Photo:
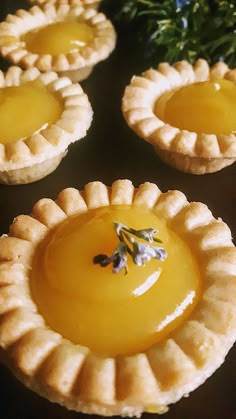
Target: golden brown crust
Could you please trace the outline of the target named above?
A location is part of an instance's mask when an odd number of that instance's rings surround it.
[[[32,217],[21,215],[15,219],[10,229],[10,234],[0,238],[0,347],[4,349],[5,361],[19,379],[28,387],[52,401],[65,405],[68,409],[103,415],[115,415],[140,416],[143,411],[163,413],[169,404],[175,402],[201,384],[222,364],[227,353],[236,339],[236,250],[231,239],[231,233],[227,225],[220,219],[216,220],[206,205],[194,202],[189,204],[184,194],[178,191],[169,191],[163,194],[156,185],[147,182],[135,189],[129,180],[117,180],[110,189],[100,182],[89,182],[81,192],[72,188],[67,188],[60,193],[56,202],[49,199],[42,199],[34,206]],[[114,358],[98,356],[85,347],[71,343],[47,327],[30,296],[29,287],[30,268],[35,246],[43,239],[50,229],[66,220],[69,215],[112,204],[120,205],[124,204],[146,207],[165,218],[169,224],[192,248],[200,264],[204,287],[202,298],[188,319],[163,341],[154,345],[144,353]]]
[[[9,170],[4,171],[0,172],[0,183],[3,184],[13,185],[22,184],[26,184],[34,182],[39,180],[45,177],[54,171],[60,163],[63,157],[65,156],[66,152],[59,154],[44,161],[40,163],[34,164],[33,165],[17,169]]]
[[[49,2],[41,6],[34,6],[27,11],[19,9],[15,15],[8,15],[5,22],[0,23],[0,53],[11,62],[19,65],[23,68],[36,67],[42,72],[51,71],[55,71],[62,75],[75,78],[76,74],[81,70],[82,72],[77,81],[81,80],[86,77],[93,66],[100,61],[106,59],[115,47],[116,36],[115,31],[110,21],[101,13],[92,8],[84,8],[77,2],[71,5],[71,1],[65,1],[54,4]],[[78,18],[89,24],[94,29],[94,38],[89,44],[80,51],[64,54],[54,55],[46,54],[42,55],[34,54],[27,50],[23,41],[20,41],[20,37],[30,30],[32,30],[55,22]],[[9,37],[16,37],[11,39],[9,43]]]
[[[163,161],[175,168],[187,173],[191,173],[195,174],[200,175],[208,173],[213,173],[222,169],[234,163],[236,159],[224,158],[211,158],[211,159],[200,157],[201,158],[196,157],[192,157],[188,155],[184,155],[180,153],[175,152],[171,152],[168,150],[161,150],[158,146],[154,146],[155,151]]]
[[[58,78],[58,74],[51,72],[41,74],[38,69],[32,68],[24,71],[19,67],[12,66],[5,74],[0,71],[1,87],[10,86],[16,86],[27,81],[40,80],[52,92],[56,92],[62,100],[64,108],[59,120],[47,125],[31,136],[19,140],[13,143],[4,144],[0,144],[0,182],[9,183],[27,183],[31,181],[37,180],[45,176],[55,169],[65,154],[68,147],[71,143],[85,136],[92,120],[92,110],[87,96],[83,91],[80,85],[71,83],[69,79],[65,77]]]
[[[210,68],[205,60],[198,59],[193,66],[185,61],[181,61],[172,66],[167,63],[162,63],[155,69],[150,69],[146,71],[140,76],[134,76],[125,90],[122,101],[122,110],[127,123],[140,137],[152,144],[155,150],[160,157],[169,164],[181,170],[197,174],[202,174],[219,170],[228,165],[232,164],[236,159],[236,136],[232,134],[227,135],[199,134],[180,129],[167,124],[156,116],[154,112],[154,106],[157,99],[164,93],[177,87],[201,81],[220,79],[224,78],[230,80],[236,80],[236,70],[230,70],[225,63],[219,62]]]

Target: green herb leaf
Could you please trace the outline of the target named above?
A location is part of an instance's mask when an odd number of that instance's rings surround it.
[[[115,9],[112,16],[120,31],[126,28],[130,27],[132,31],[135,31],[136,39],[147,59],[152,62],[152,65],[157,64],[161,61],[167,61],[171,63],[185,59],[192,63],[199,57],[204,58],[211,64],[223,59],[231,67],[236,66],[236,56],[235,52],[236,42],[236,2],[223,0],[181,0],[177,1],[171,0],[117,0]]]

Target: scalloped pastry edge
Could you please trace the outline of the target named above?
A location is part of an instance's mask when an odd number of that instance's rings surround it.
[[[0,54],[14,64],[20,65],[22,68],[37,67],[41,72],[50,71],[56,71],[61,76],[65,75],[73,81],[80,81],[86,78],[92,70],[94,65],[108,57],[115,47],[116,41],[116,34],[112,24],[103,13],[99,13],[93,8],[83,8],[79,2],[71,5],[69,0],[62,3],[47,3],[41,6],[33,6],[28,11],[20,9],[13,15],[8,15],[5,21],[0,24]],[[94,31],[94,37],[92,41],[80,51],[76,51],[72,53],[55,55],[47,54],[36,54],[29,52],[23,42],[19,42],[19,38],[25,33],[36,28],[68,18],[72,19],[78,17],[91,26]],[[7,46],[7,38],[12,36],[16,38],[16,42],[11,41]]]
[[[36,5],[53,4],[57,3],[58,4],[62,4],[67,3],[73,6],[81,3],[82,6],[85,7],[98,9],[99,3],[100,5],[101,0],[28,0],[32,5]]]
[[[161,192],[157,185],[147,182],[135,188],[129,180],[117,180],[109,188],[100,182],[89,182],[82,191],[72,188],[67,188],[60,193],[56,201],[49,199],[42,199],[35,204],[31,216],[20,215],[12,223],[9,236],[5,235],[0,240],[0,345],[3,349],[4,361],[17,377],[28,387],[52,401],[81,412],[104,415],[140,416],[144,411],[162,413],[168,409],[168,405],[177,401],[203,383],[223,362],[236,337],[236,249],[233,244],[228,226],[221,220],[216,220],[206,205],[197,202],[189,203],[184,194],[178,191]],[[145,352],[131,356],[108,358],[96,355],[87,348],[71,343],[47,327],[35,304],[30,298],[29,284],[30,266],[35,247],[45,236],[50,229],[55,227],[72,215],[92,209],[114,204],[119,205],[143,206],[166,218],[171,227],[190,244],[194,242],[194,252],[201,263],[204,288],[203,297],[187,320],[162,342],[155,344]],[[19,287],[19,281],[25,286]]]
[[[28,81],[39,80],[52,92],[57,92],[62,101],[64,109],[59,119],[53,123],[49,124],[30,136],[19,140],[13,143],[0,144],[0,180],[5,183],[27,183],[43,177],[47,174],[54,170],[66,153],[69,145],[85,136],[92,122],[93,112],[87,96],[83,91],[80,85],[72,83],[70,79],[65,77],[59,78],[55,72],[49,72],[42,74],[37,68],[31,68],[24,71],[19,67],[12,65],[5,74],[0,70],[0,87],[17,86]]]
[[[196,82],[210,80],[216,80],[223,79],[236,81],[236,69],[229,69],[225,63],[219,62],[210,68],[207,62],[202,59],[198,59],[193,66],[185,61],[179,61],[172,66],[167,63],[162,63],[155,69],[152,68],[142,73],[142,76],[133,76],[130,83],[125,89],[122,100],[122,111],[128,126],[134,130],[136,134],[151,144],[156,152],[165,162],[178,169],[184,171],[197,174],[211,173],[219,170],[233,163],[236,159],[236,136],[233,134],[226,135],[204,134],[199,134],[185,130],[180,129],[167,124],[156,116],[154,112],[154,106],[157,99],[164,93],[175,88]]]

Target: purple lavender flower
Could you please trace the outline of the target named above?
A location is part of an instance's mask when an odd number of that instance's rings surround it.
[[[105,267],[112,263],[113,267],[113,273],[119,273],[123,268],[127,274],[127,254],[131,255],[133,261],[137,266],[141,266],[148,262],[153,258],[162,261],[166,259],[167,253],[164,248],[157,246],[153,246],[136,240],[135,237],[140,239],[149,243],[156,242],[162,242],[158,238],[153,236],[157,233],[157,229],[151,228],[136,230],[120,223],[114,222],[113,226],[120,242],[111,256],[108,256],[104,254],[98,254],[93,258],[93,262],[100,265],[101,267]]]

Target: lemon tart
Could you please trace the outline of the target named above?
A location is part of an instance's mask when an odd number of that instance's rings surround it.
[[[10,233],[0,238],[0,345],[5,363],[26,386],[52,401],[81,412],[106,415],[140,416],[143,411],[161,413],[166,411],[169,404],[174,403],[204,382],[221,364],[236,338],[236,250],[232,242],[230,229],[221,219],[215,219],[206,205],[194,202],[189,204],[184,194],[178,191],[161,192],[155,184],[146,182],[135,189],[129,180],[117,180],[110,189],[100,182],[90,182],[81,192],[70,187],[62,191],[56,200],[42,199],[34,207],[31,216],[23,215],[16,217],[10,228]]]
[[[15,15],[7,15],[5,22],[0,23],[0,53],[11,62],[25,68],[36,66],[41,72],[50,71],[55,71],[61,76],[69,76],[73,82],[82,80],[88,77],[92,70],[95,64],[107,58],[115,46],[116,37],[114,29],[110,21],[101,13],[92,8],[83,8],[79,2],[72,6],[68,0],[67,2],[55,4],[50,3],[40,6],[34,6],[27,11],[22,9],[18,10]]]
[[[123,114],[129,126],[142,138],[151,144],[158,155],[167,163],[180,170],[196,174],[201,174],[215,172],[233,163],[236,159],[236,127],[235,123],[236,95],[236,69],[230,70],[224,62],[218,62],[211,69],[205,60],[198,59],[193,66],[185,61],[181,61],[172,66],[167,63],[162,63],[155,69],[149,69],[140,76],[134,76],[124,92],[122,103]]]
[[[80,4],[84,7],[86,8],[86,7],[98,9],[101,0],[30,0],[28,1],[32,4],[36,4],[41,5],[52,3],[53,4],[63,4],[68,3],[72,6]]]
[[[92,120],[92,110],[88,99],[79,84],[72,84],[71,80],[65,77],[59,78],[55,72],[49,72],[42,74],[35,68],[31,68],[25,71],[18,67],[10,67],[6,73],[0,72],[0,183],[15,184],[29,183],[41,179],[56,169],[71,143],[85,136]]]

